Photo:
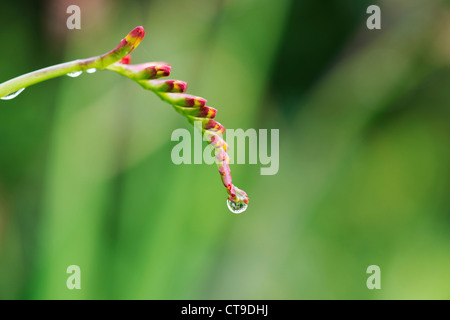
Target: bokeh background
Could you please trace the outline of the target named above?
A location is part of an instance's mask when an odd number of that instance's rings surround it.
[[[170,139],[173,129],[192,127],[166,104],[131,81],[107,70],[75,78],[63,77],[32,86],[15,99],[0,102],[0,299],[450,299],[450,1],[396,0],[377,1],[361,0],[239,0],[69,1],[49,0],[45,1],[4,1],[0,13],[0,82],[39,68],[78,58],[94,56],[109,50],[135,26],[143,25],[148,34],[133,55],[133,62],[166,61],[173,65],[171,78],[189,82],[188,92],[208,98],[209,105],[218,108],[217,120],[229,128],[280,129],[280,169],[276,176],[260,176],[260,165],[231,165],[234,183],[250,195],[250,206],[244,214],[234,215],[226,208],[226,194],[214,165],[173,165],[170,156],[174,144]],[[366,8],[373,3],[382,7],[382,30],[366,29]],[[81,268],[81,290],[66,289],[66,268],[73,263]],[[71,3],[81,6],[81,30],[66,29],[67,8]],[[381,267],[381,290],[366,289],[367,267],[374,264]]]

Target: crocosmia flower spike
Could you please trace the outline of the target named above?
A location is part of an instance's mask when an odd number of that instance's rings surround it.
[[[113,49],[105,54],[86,59],[72,61],[42,69],[23,75],[0,84],[0,99],[9,100],[14,98],[18,95],[27,87],[46,80],[67,74],[72,77],[78,76],[84,71],[97,70],[110,70],[118,73],[136,82],[145,89],[154,92],[160,99],[169,104],[179,113],[183,115],[188,121],[200,129],[214,150],[219,173],[228,194],[228,207],[235,213],[243,212],[247,207],[249,200],[247,194],[232,183],[231,171],[229,165],[228,146],[222,137],[226,128],[214,119],[218,110],[207,105],[207,100],[198,96],[186,94],[187,83],[179,80],[160,80],[170,75],[171,65],[165,62],[150,62],[139,64],[131,64],[131,58],[130,54],[141,42],[145,35],[144,27],[136,27]]]

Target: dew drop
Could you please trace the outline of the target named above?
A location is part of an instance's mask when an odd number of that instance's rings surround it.
[[[237,202],[238,203],[233,202],[228,199],[227,200],[227,205],[229,209],[232,213],[239,214],[243,212],[247,209],[248,205],[241,201]]]
[[[25,88],[21,88],[23,89],[20,89],[14,92],[0,98],[0,99],[5,100],[9,100],[13,99],[18,96],[21,92],[25,90]]]
[[[94,73],[98,70],[95,68],[89,68],[91,69],[87,69],[86,72],[89,73]]]
[[[67,76],[74,78],[80,76],[82,73],[82,71],[73,71],[75,72],[67,73]]]

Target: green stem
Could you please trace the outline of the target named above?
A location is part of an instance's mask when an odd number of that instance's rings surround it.
[[[0,84],[0,98],[37,83],[61,76],[72,72],[83,71],[93,68],[100,69],[104,69],[110,65],[120,60],[135,49],[139,45],[145,34],[143,27],[136,27],[112,50],[102,55],[86,59],[81,59],[48,67],[32,72],[25,74]]]
[[[20,76],[0,84],[0,97],[3,97],[7,95],[40,82],[68,74],[69,73],[79,71],[84,71],[91,68],[102,68],[103,66],[101,62],[102,58],[100,55],[99,57],[95,57],[86,59],[80,59],[56,65],[37,70]]]

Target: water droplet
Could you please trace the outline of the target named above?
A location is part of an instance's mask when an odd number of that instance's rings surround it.
[[[75,78],[76,77],[80,76],[82,73],[82,71],[73,71],[75,72],[67,73],[67,76]]]
[[[95,68],[89,68],[91,69],[87,69],[86,72],[89,73],[94,73],[98,70]]]
[[[248,205],[241,201],[237,202],[238,203],[233,202],[228,199],[227,200],[227,205],[229,209],[232,213],[239,214],[243,212],[247,209]]]
[[[18,96],[21,92],[25,90],[25,88],[23,88],[21,89],[16,91],[0,98],[0,99],[5,100],[9,100],[13,99]]]

